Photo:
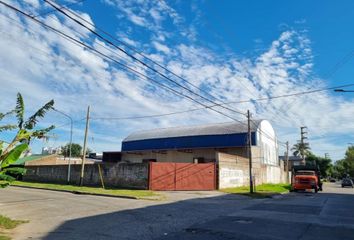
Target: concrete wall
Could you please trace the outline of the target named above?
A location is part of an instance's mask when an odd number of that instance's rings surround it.
[[[247,186],[249,183],[249,162],[247,154],[247,148],[240,148],[236,149],[229,149],[221,150],[216,153],[219,170],[219,189],[242,186]],[[262,154],[261,147],[252,147],[252,173],[255,178],[254,180],[256,185],[267,183],[280,183],[285,182],[285,174],[283,165],[276,166],[263,164],[263,158]]]
[[[135,188],[140,189],[148,189],[148,174],[149,168],[148,164],[138,163],[120,163],[116,164],[112,163],[101,164],[103,179],[106,186],[115,187]],[[68,166],[66,165],[43,165],[39,166],[26,166],[27,172],[23,177],[24,181],[47,182],[62,183],[66,183]],[[90,185],[97,186],[101,185],[97,164],[85,165],[84,181],[84,185]],[[71,165],[71,182],[75,184],[79,184],[81,165]]]
[[[210,162],[215,162],[215,149],[192,149],[194,150],[186,151],[171,150],[165,151],[146,151],[134,153],[130,152],[122,152],[122,161],[129,162],[137,163],[141,163],[143,159],[156,159],[157,162],[172,162],[189,163],[193,163],[193,158],[204,158],[205,161]]]
[[[247,154],[247,148],[236,148],[232,149],[227,149],[221,150],[216,153],[219,170],[219,189],[233,187],[244,186],[249,184],[249,162]],[[262,167],[259,147],[252,147],[253,165],[253,173],[256,177],[256,183],[260,184],[264,181],[261,179],[257,179],[257,176],[261,175],[263,169],[260,167]]]

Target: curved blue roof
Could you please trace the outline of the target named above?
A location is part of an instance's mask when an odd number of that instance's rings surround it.
[[[158,129],[133,133],[123,140],[122,145],[122,151],[162,150],[181,149],[206,148],[217,148],[247,146],[247,124],[242,124],[233,122],[231,123],[214,124],[208,125],[183,127]],[[252,145],[256,145],[256,131],[260,122],[259,120],[251,127],[252,135]]]

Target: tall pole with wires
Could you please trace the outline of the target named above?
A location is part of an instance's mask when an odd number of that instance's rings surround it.
[[[250,112],[251,111],[247,110],[248,130],[247,138],[248,148],[249,167],[249,185],[250,193],[253,193],[253,185],[252,168],[252,141],[251,124],[251,119]]]
[[[84,172],[85,163],[86,155],[87,144],[88,130],[89,126],[90,110],[90,106],[88,106],[87,111],[86,123],[85,132],[84,141],[83,150],[83,154],[81,167],[80,180],[79,185],[82,186],[83,186]]]

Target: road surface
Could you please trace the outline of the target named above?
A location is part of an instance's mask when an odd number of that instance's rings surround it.
[[[0,214],[16,219],[29,220],[29,222],[16,228],[13,237],[15,239],[76,239],[152,239],[173,232],[182,230],[193,224],[207,220],[211,220],[221,215],[227,215],[230,211],[254,204],[246,197],[225,194],[217,191],[195,192],[163,192],[162,194],[167,196],[166,200],[158,201],[138,200],[73,194],[68,193],[26,188],[9,187],[5,189],[0,189]]]
[[[167,200],[161,201],[153,201],[125,199],[91,196],[41,190],[15,188],[13,187],[1,190],[0,205],[0,213],[16,219],[30,220],[30,222],[17,228],[12,239],[144,239],[163,239],[167,240],[184,239],[203,239],[207,240],[230,239],[314,239],[354,239],[354,190],[349,188],[342,189],[338,184],[326,184],[323,193],[316,194],[300,193],[291,193],[275,199],[250,199],[246,197],[225,194],[217,192],[166,192]]]
[[[324,185],[324,191],[318,194],[308,193],[292,193],[277,199],[267,200],[261,203],[247,207],[239,211],[199,224],[195,224],[184,230],[158,239],[173,240],[181,239],[188,240],[219,240],[223,239],[234,240],[268,240],[274,239],[295,240],[333,240],[338,239],[343,240],[350,239],[354,239],[354,190],[351,188],[343,188],[337,183],[331,183]]]

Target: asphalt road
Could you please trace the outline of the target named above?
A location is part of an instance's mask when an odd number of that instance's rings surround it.
[[[79,239],[152,239],[182,230],[193,224],[213,219],[227,214],[231,211],[255,204],[257,201],[249,201],[247,197],[229,195],[214,191],[210,192],[162,192],[168,198],[163,201],[156,201],[125,199],[84,195],[33,189],[9,187],[5,189],[0,189],[0,214],[6,215],[14,219],[29,220],[29,223],[24,224],[15,229],[13,239]]]
[[[223,239],[238,240],[266,240],[270,239],[299,240],[333,240],[338,239],[343,240],[350,239],[354,239],[354,189],[350,188],[341,188],[340,183],[333,184],[331,183],[324,186],[324,191],[318,194],[310,193],[293,193],[285,195],[280,198],[268,200],[260,203],[212,220],[199,224],[195,224],[184,230],[158,239],[173,240],[181,239],[188,240],[219,240]]]
[[[32,189],[8,188],[0,191],[0,213],[18,219],[31,221],[17,228],[12,239],[164,239],[168,240],[181,239],[201,239],[205,240],[228,239],[321,239],[354,239],[354,190],[348,188],[342,189],[339,185],[331,184],[325,186],[324,192],[319,194],[305,193],[293,193],[274,199],[260,199],[252,200],[245,197],[224,194],[217,192],[165,192],[168,200],[160,201],[153,201],[125,199],[91,196]]]

